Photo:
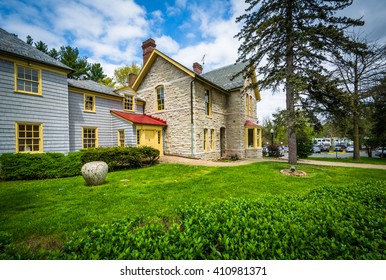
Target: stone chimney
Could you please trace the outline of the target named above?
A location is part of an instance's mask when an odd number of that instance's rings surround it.
[[[131,88],[134,83],[137,77],[137,74],[133,73],[130,73],[128,79],[128,83]]]
[[[145,65],[145,64],[149,58],[151,54],[156,47],[155,41],[154,40],[150,38],[142,43],[143,55],[143,65]]]
[[[203,69],[202,65],[196,62],[194,62],[193,65],[193,71],[197,74],[201,74],[203,70]]]

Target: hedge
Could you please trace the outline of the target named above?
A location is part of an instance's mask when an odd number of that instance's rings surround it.
[[[122,169],[142,167],[148,165],[152,165],[156,163],[159,158],[159,151],[150,147],[128,147],[122,148],[117,147],[113,148],[95,148],[85,149],[79,152],[74,152],[67,155],[60,153],[44,153],[40,154],[20,153],[16,154],[12,153],[8,153],[0,155],[0,179],[5,180],[25,180],[44,179],[77,176],[81,174],[81,168],[83,164],[93,161],[104,161],[109,165],[109,171]]]
[[[142,167],[146,165],[153,165],[158,161],[160,153],[157,149],[151,147],[146,146],[142,147],[114,147],[116,148],[108,147],[91,148],[82,150],[81,157],[81,161],[83,164],[88,162],[95,161],[103,161],[107,163],[109,167],[109,171],[117,170],[122,169]]]
[[[0,163],[1,169],[0,174],[0,178],[4,180],[29,180],[40,179],[55,178],[68,177],[80,175],[81,166],[82,166],[80,159],[80,152],[76,152],[74,153],[69,153],[67,156],[61,153],[50,153],[38,154],[20,153],[16,154],[10,153],[2,154],[0,157]]]
[[[180,211],[179,220],[168,220],[161,217],[157,220],[132,219],[118,220],[111,223],[86,229],[81,233],[76,233],[67,240],[63,252],[51,257],[62,259],[137,259],[141,260],[158,259],[174,259],[178,260],[197,259],[239,259],[322,260],[331,259],[362,260],[386,259],[386,240],[385,236],[386,222],[386,181],[361,183],[347,187],[326,186],[312,191],[306,195],[266,196],[254,201],[239,199],[213,203],[209,205],[193,205]]]

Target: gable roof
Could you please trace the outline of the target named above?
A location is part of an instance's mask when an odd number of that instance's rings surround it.
[[[95,92],[109,95],[117,97],[119,97],[120,96],[116,93],[115,93],[114,89],[91,80],[81,80],[67,79],[68,83],[68,85],[77,88],[85,90],[87,90]]]
[[[179,63],[156,49],[154,49],[149,58],[145,64],[142,68],[135,81],[132,87],[135,91],[138,90],[139,87],[142,81],[146,76],[149,70],[156,59],[157,57],[161,57],[179,69],[184,72],[189,76],[196,79],[200,80],[205,83],[210,85],[225,93],[229,92],[228,91],[220,86],[220,85],[214,83],[206,79],[201,75],[198,74]]]
[[[71,73],[72,69],[66,65],[58,61],[46,54],[42,52],[18,38],[16,35],[11,34],[4,30],[5,29],[0,28],[0,53],[10,54],[16,56],[26,59],[35,61],[47,64],[61,68],[66,70]]]
[[[156,49],[154,49],[149,58],[145,64],[142,68],[135,81],[132,88],[135,92],[139,87],[157,57],[160,57],[164,59],[187,74],[189,76],[193,78],[201,81],[225,93],[229,93],[231,90],[240,89],[244,86],[244,78],[242,74],[238,75],[233,79],[231,78],[243,69],[246,65],[246,63],[237,63],[213,70],[207,73],[202,74],[198,74],[179,63]],[[260,101],[260,94],[257,88],[253,91],[255,91],[256,99]],[[255,82],[256,76],[252,77]]]
[[[147,115],[143,115],[113,110],[109,111],[114,115],[115,115],[125,120],[135,124],[152,125],[163,126],[167,126],[167,122],[160,119]]]
[[[201,74],[201,76],[210,81],[218,85],[227,90],[230,90],[243,87],[244,85],[244,79],[242,75],[242,74],[237,75],[234,79],[232,79],[234,75],[235,75],[243,70],[242,69],[246,66],[246,63],[237,63],[230,65],[219,68],[206,73]]]

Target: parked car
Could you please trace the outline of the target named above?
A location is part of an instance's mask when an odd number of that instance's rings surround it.
[[[321,153],[321,151],[320,146],[316,145],[314,145],[313,148],[313,153]]]
[[[378,156],[384,158],[386,157],[386,147],[379,147],[375,150],[375,154],[373,155]]]
[[[339,144],[340,145],[336,145],[334,149],[334,151],[338,152],[342,152],[345,151],[346,147],[347,146],[343,145]]]
[[[354,147],[355,146],[351,145],[346,148],[346,152],[354,152]]]
[[[329,145],[323,144],[325,145],[320,145],[320,148],[321,152],[329,152],[330,148],[330,145]]]

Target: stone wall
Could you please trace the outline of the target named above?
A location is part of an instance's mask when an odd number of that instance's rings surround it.
[[[245,149],[245,130],[244,125],[246,120],[256,121],[256,99],[252,93],[254,103],[253,108],[253,116],[247,116],[245,106],[245,94],[240,89],[229,93],[223,92],[215,88],[196,80],[185,72],[167,61],[161,57],[157,57],[137,91],[140,99],[146,100],[145,113],[164,120],[168,123],[164,133],[164,153],[166,154],[186,156],[208,160],[215,160],[221,158],[221,145],[220,132],[221,128],[225,128],[225,146],[223,152],[223,157],[230,157],[236,155],[240,158],[251,157],[259,157],[262,151]],[[165,110],[158,112],[156,108],[156,90],[157,86],[163,86],[165,95]],[[212,92],[212,112],[210,116],[205,116],[205,88]],[[208,130],[208,150],[204,150],[204,129]],[[191,83],[193,91],[193,114],[194,125],[191,124]],[[214,147],[212,148],[211,143],[212,129],[214,133]]]

